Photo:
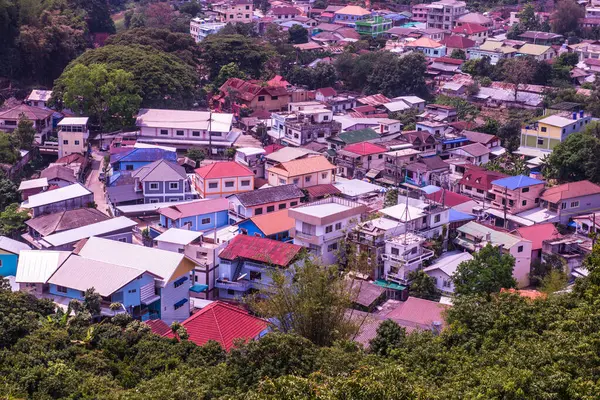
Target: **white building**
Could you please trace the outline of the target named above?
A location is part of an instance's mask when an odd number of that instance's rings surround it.
[[[296,219],[294,243],[308,248],[310,252],[320,257],[326,265],[336,263],[340,239],[360,221],[362,215],[366,210],[366,206],[355,202],[335,197],[331,197],[318,201],[305,204],[289,210],[289,217]]]
[[[78,154],[86,154],[88,146],[88,140],[89,136],[88,123],[89,118],[85,117],[68,117],[62,119],[58,124],[58,141],[59,149],[58,158],[61,158],[67,155],[75,153]]]
[[[197,17],[190,20],[190,34],[194,39],[196,43],[200,42],[205,39],[208,35],[217,33],[227,25],[223,22],[210,22]]]
[[[473,256],[467,252],[450,252],[444,254],[428,267],[424,268],[425,273],[434,279],[437,288],[444,294],[453,294],[455,289],[453,280],[452,278],[458,267],[461,263],[472,260]]]
[[[386,280],[392,281],[401,284],[406,284],[408,280],[408,273],[422,269],[425,261],[435,256],[433,250],[425,249],[422,245],[428,240],[424,237],[410,232],[406,232],[398,236],[386,240],[384,253],[381,255],[384,262],[384,276]]]

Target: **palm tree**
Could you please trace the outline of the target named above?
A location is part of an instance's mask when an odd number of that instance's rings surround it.
[[[112,302],[109,307],[112,312],[113,312],[113,316],[115,316],[118,310],[122,309],[123,307],[123,305],[119,302]]]

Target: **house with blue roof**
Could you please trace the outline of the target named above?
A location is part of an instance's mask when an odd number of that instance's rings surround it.
[[[545,182],[525,175],[518,175],[495,180],[490,183],[492,187],[490,191],[491,203],[492,207],[502,210],[506,210],[506,213],[515,214],[535,208],[540,206],[540,199],[545,187]]]
[[[175,151],[171,151],[160,148],[133,148],[129,151],[123,152],[111,155],[110,162],[113,171],[134,171],[153,162],[164,159],[168,161],[177,162],[177,155]]]

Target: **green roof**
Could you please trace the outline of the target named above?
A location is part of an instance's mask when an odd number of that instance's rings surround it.
[[[379,134],[378,134],[373,130],[369,128],[359,130],[343,132],[338,135],[338,138],[346,144],[352,144],[375,139],[379,138]]]
[[[405,286],[392,282],[379,279],[375,281],[375,284],[381,287],[388,289],[398,290],[401,291],[406,289],[406,286]]]
[[[484,240],[486,239],[486,235],[489,233],[492,245],[503,245],[505,249],[509,249],[523,239],[514,235],[498,231],[490,227],[472,221],[456,229],[460,232]]]

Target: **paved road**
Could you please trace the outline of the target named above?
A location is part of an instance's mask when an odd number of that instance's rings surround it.
[[[107,208],[107,203],[105,199],[104,184],[98,179],[101,166],[103,158],[103,156],[95,150],[92,153],[92,162],[91,171],[87,178],[86,183],[86,187],[94,193],[94,200],[97,205],[97,209],[106,214],[109,215]]]

